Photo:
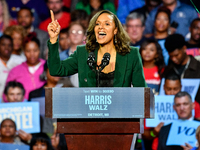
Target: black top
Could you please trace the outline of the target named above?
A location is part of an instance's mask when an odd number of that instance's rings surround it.
[[[102,72],[100,72],[99,77],[99,87],[113,87],[114,79],[114,71],[107,74]]]

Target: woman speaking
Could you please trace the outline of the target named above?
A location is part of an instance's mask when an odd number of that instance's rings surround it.
[[[56,19],[54,21],[54,15],[51,10],[51,16],[52,22],[48,26],[48,31],[50,38],[48,42],[49,51],[48,58],[48,64],[51,76],[66,76],[78,73],[80,87],[97,87],[95,86],[104,87],[130,87],[132,83],[133,87],[146,87],[141,59],[138,48],[132,47],[128,45],[130,41],[128,36],[117,17],[111,12],[106,10],[102,10],[94,15],[94,16],[90,21],[87,33],[86,45],[82,46],[78,46],[76,51],[67,59],[63,61],[60,61],[58,49],[58,38],[60,30],[60,26]]]

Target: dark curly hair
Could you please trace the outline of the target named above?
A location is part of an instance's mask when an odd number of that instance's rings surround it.
[[[171,13],[170,9],[166,8],[168,7],[162,6],[160,7],[159,7],[155,16],[155,20],[156,19],[159,13],[162,12],[166,13],[168,17],[170,23],[171,18],[170,15],[171,17]]]
[[[144,50],[146,46],[152,43],[153,43],[155,44],[158,56],[155,60],[154,64],[155,62],[155,64],[158,68],[158,72],[160,76],[161,77],[163,69],[165,66],[164,58],[162,54],[162,49],[158,42],[156,41],[158,40],[152,39],[148,39],[146,40],[142,43],[139,52],[140,50],[140,55],[142,52],[142,50]],[[142,61],[143,63],[143,58]]]
[[[115,23],[115,25],[118,31],[117,30],[116,38],[117,42],[116,44],[114,43],[116,50],[119,54],[124,55],[130,52],[130,48],[129,43],[130,43],[130,39],[128,35],[124,29],[116,15],[111,12],[107,10],[103,10],[98,12],[91,18],[87,32],[86,45],[86,49],[90,52],[94,51],[95,49],[99,49],[99,44],[100,43],[96,42],[96,38],[94,30],[96,23],[96,21],[101,14],[106,13],[112,16],[113,19]]]

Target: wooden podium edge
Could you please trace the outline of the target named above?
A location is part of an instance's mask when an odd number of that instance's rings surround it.
[[[45,88],[45,117],[48,118],[52,118],[53,117],[52,114],[52,110],[53,112],[52,107],[52,88]]]

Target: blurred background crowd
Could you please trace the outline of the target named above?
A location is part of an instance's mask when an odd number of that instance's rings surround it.
[[[146,82],[150,85],[155,85],[159,88],[154,89],[154,93],[158,95],[162,78],[165,78],[164,89],[166,95],[175,95],[179,98],[184,96],[187,104],[192,107],[183,108],[187,115],[183,117],[179,106],[183,104],[174,98],[174,107],[179,119],[191,119],[200,120],[200,90],[196,93],[194,104],[191,100],[190,93],[184,92],[181,93],[181,79],[200,79],[200,14],[197,13],[200,8],[200,0],[189,0],[0,0],[0,98],[2,103],[23,102],[30,102],[34,98],[45,96],[45,87],[78,87],[78,75],[76,74],[69,77],[54,77],[50,75],[46,62],[48,53],[47,42],[49,38],[47,31],[47,27],[51,20],[49,10],[53,10],[56,19],[61,26],[61,31],[59,37],[59,43],[60,59],[63,60],[69,57],[75,51],[77,46],[85,44],[87,29],[90,20],[94,14],[100,10],[106,9],[116,14],[127,32],[131,40],[130,45],[139,48],[143,64],[143,68]],[[41,128],[41,133],[30,134],[20,130],[16,131],[16,125],[13,120],[6,118],[1,122],[0,138],[0,142],[4,143],[25,144],[29,145],[33,149],[38,146],[43,146],[47,149],[67,149],[64,135],[55,133],[56,127],[52,125],[54,121],[40,116]],[[145,132],[138,139],[136,145],[138,149],[166,149],[165,141],[163,145],[159,135],[163,134],[164,127],[162,122],[154,128],[145,127]],[[46,131],[44,125],[49,123],[53,130]],[[193,149],[187,146],[178,147],[184,149]],[[194,115],[191,114],[193,107],[195,111]],[[198,128],[197,133],[198,138],[200,133]],[[192,1],[196,7],[192,6]]]

